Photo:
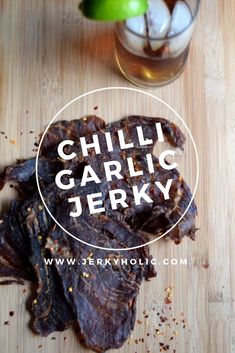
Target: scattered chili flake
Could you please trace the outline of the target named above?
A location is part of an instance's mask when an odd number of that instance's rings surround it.
[[[138,344],[138,340],[136,338],[135,343]]]
[[[35,132],[32,130],[30,130],[29,133],[32,134]]]
[[[172,302],[167,296],[164,300],[165,304],[171,304]]]
[[[52,336],[54,337],[51,337],[51,340],[56,340],[56,337]]]
[[[210,264],[207,263],[203,264],[203,267],[206,269],[210,268],[209,267],[209,265]]]
[[[160,316],[160,319],[162,323],[163,323],[168,320],[167,317]]]
[[[39,344],[38,348],[42,348],[44,346],[40,345]]]
[[[83,272],[82,277],[87,278],[91,277],[90,276],[89,273]]]
[[[96,106],[95,105],[94,110],[97,110],[98,108],[98,106]]]
[[[137,320],[137,324],[142,324],[142,321],[141,320]]]
[[[4,324],[4,325],[8,325],[9,327],[9,321],[5,321]]]
[[[5,139],[8,139],[8,136],[5,135]]]
[[[10,311],[9,314],[9,316],[12,316],[10,317],[14,316],[14,311]]]
[[[5,135],[5,132],[3,131],[0,132],[2,133],[0,134]]]

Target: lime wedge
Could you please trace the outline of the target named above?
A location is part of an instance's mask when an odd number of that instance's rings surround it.
[[[119,21],[124,20],[128,18],[139,16],[143,14],[147,11],[148,5],[148,0],[84,0],[80,3],[79,8],[84,16],[94,20],[107,21]]]

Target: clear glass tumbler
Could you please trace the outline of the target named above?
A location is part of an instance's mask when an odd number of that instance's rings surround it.
[[[191,40],[199,7],[200,0],[149,0],[149,11],[145,15],[117,23],[115,31],[115,55],[116,61],[122,73],[128,80],[137,85],[143,87],[152,87],[161,86],[175,80],[184,70],[188,55]]]

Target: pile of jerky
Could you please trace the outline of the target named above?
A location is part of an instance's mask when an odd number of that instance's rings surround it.
[[[192,196],[189,188],[177,170],[166,171],[159,166],[158,159],[153,153],[153,145],[133,148],[127,151],[120,150],[117,135],[118,130],[123,129],[128,140],[137,141],[136,127],[142,125],[144,136],[157,142],[156,123],[160,121],[166,141],[175,147],[183,148],[186,138],[176,125],[164,119],[139,116],[132,116],[106,126],[105,121],[93,115],[82,119],[58,122],[50,127],[42,142],[38,164],[38,173],[43,192],[43,196],[50,211],[70,232],[86,242],[110,249],[110,251],[94,248],[78,241],[64,232],[53,220],[44,208],[37,188],[35,176],[35,158],[21,161],[11,167],[6,167],[0,175],[0,190],[9,182],[17,189],[17,199],[11,201],[9,210],[0,217],[0,275],[5,283],[27,281],[32,281],[36,287],[31,309],[33,325],[32,329],[39,335],[46,336],[55,331],[62,331],[70,327],[75,328],[83,344],[93,350],[99,352],[121,347],[130,334],[134,326],[136,313],[136,301],[142,279],[148,280],[156,275],[154,268],[146,259],[151,259],[148,246],[141,247],[126,251],[112,250],[134,247],[143,244],[171,228],[185,211]],[[155,174],[144,173],[141,177],[130,178],[127,172],[122,179],[109,182],[104,179],[101,184],[90,183],[84,188],[79,185],[85,165],[90,164],[100,178],[100,164],[107,160],[117,160],[124,166],[129,155],[134,159],[136,168],[146,169],[146,153],[153,154]],[[80,151],[79,138],[85,135],[88,143],[94,132],[101,137],[107,131],[112,132],[114,147],[114,151],[95,155],[92,151],[84,158]],[[167,236],[179,244],[185,235],[194,240],[195,230],[196,207],[193,201],[185,216]],[[61,169],[70,169],[76,181],[75,189],[63,193],[55,183],[55,176]],[[110,189],[119,188],[125,190],[128,196],[127,202],[130,207],[112,210],[107,194]],[[134,203],[131,185],[140,185],[144,182],[150,184],[149,190],[153,203],[143,203],[138,207]],[[77,141],[74,147],[78,155],[71,161],[64,161],[58,158],[57,146],[60,142],[69,139]],[[90,215],[85,195],[101,191],[106,212]],[[76,218],[69,217],[68,196],[80,195],[83,206],[82,216]],[[133,259],[141,260],[143,264],[125,265],[111,261],[111,265],[104,266],[96,264],[96,259],[120,259],[124,257],[128,260]],[[59,264],[55,261],[47,265],[44,259],[67,259],[79,260],[93,258],[95,265],[82,264],[78,265]],[[155,180],[161,181],[164,186],[167,179],[173,179],[169,200],[165,200],[155,185]]]

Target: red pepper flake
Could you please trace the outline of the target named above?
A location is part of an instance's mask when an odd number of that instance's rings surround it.
[[[135,343],[138,344],[138,340],[136,338]]]
[[[10,311],[9,314],[9,316],[12,316],[10,317],[14,316],[14,311]]]
[[[142,324],[142,321],[141,320],[137,320],[137,324]]]
[[[167,304],[171,304],[172,302],[167,296],[164,301],[166,305]]]
[[[168,320],[167,317],[160,316],[160,319],[162,323],[163,323]]]
[[[95,105],[94,110],[97,110],[98,108],[98,106],[96,106]]]
[[[51,340],[56,340],[56,337],[52,336],[54,337],[51,337]]]
[[[3,131],[0,132],[2,133],[0,134],[5,135],[5,132]]]
[[[32,134],[35,132],[32,130],[30,130],[29,133]]]
[[[39,344],[38,348],[42,348],[44,346],[40,345]]]
[[[150,335],[150,333],[147,333],[147,337],[151,336]]]
[[[160,347],[163,347],[165,344],[161,342],[159,342]]]
[[[203,267],[206,269],[210,268],[209,267],[209,265],[210,264],[207,263],[203,264]]]
[[[9,326],[9,321],[5,321],[4,324],[5,325]]]
[[[5,135],[5,139],[8,139],[8,136]]]

